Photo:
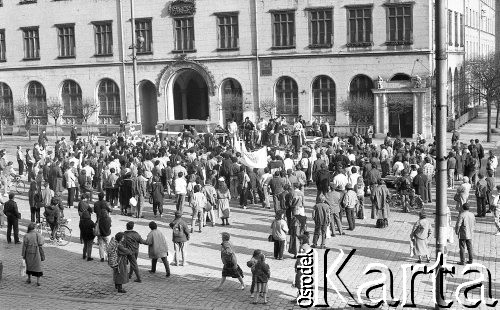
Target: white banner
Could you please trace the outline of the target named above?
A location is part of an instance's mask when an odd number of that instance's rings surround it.
[[[268,148],[264,147],[259,150],[252,152],[243,151],[242,154],[240,161],[242,164],[251,168],[266,168],[268,164],[267,159],[267,149]]]

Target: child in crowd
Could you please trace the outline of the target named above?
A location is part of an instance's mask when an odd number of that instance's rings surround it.
[[[251,296],[251,298],[254,298],[254,294],[256,283],[255,275],[254,274],[255,268],[256,262],[257,264],[258,259],[262,252],[261,251],[261,250],[256,249],[258,250],[254,250],[253,255],[249,261],[247,262],[247,266],[251,269],[252,275],[252,281],[250,290]],[[257,292],[258,295],[261,292]]]
[[[258,260],[254,268],[255,268],[254,272],[257,292],[263,292],[264,304],[268,304],[267,295],[268,289],[267,284],[270,277],[270,269],[269,265],[265,261],[265,256],[261,253],[258,258]],[[257,304],[260,294],[255,294],[253,304]]]

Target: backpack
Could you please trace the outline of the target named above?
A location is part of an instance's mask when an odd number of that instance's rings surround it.
[[[119,262],[118,261],[118,255],[117,250],[118,244],[113,236],[108,244],[106,251],[107,253],[108,260],[108,264],[111,268],[115,268],[118,267]]]

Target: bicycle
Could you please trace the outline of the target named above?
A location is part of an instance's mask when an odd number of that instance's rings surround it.
[[[419,211],[423,209],[424,205],[423,201],[420,195],[415,194],[415,190],[411,189],[408,194],[403,196],[400,191],[391,195],[389,203],[390,203],[390,207],[395,208],[401,208],[405,212],[415,212]],[[406,203],[404,203],[404,199],[406,199]]]
[[[37,232],[41,233],[44,238],[48,237],[51,242],[60,246],[64,246],[68,244],[71,240],[72,230],[66,225],[72,220],[68,219],[64,219],[59,220],[58,225],[55,232],[55,238],[52,238],[52,231],[49,224],[47,223],[46,218],[41,218],[41,222],[36,224],[35,228]]]

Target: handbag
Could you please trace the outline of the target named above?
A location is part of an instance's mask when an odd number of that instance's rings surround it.
[[[271,233],[268,237],[268,241],[270,242],[274,242],[274,239],[272,234]]]
[[[26,259],[22,258],[19,266],[19,274],[21,277],[25,275],[26,271],[26,265],[25,260]]]
[[[39,246],[39,252],[41,261],[45,261],[45,254],[42,246]]]
[[[455,193],[454,197],[453,198],[454,201],[459,202],[460,200],[460,196],[462,196],[458,193]]]

